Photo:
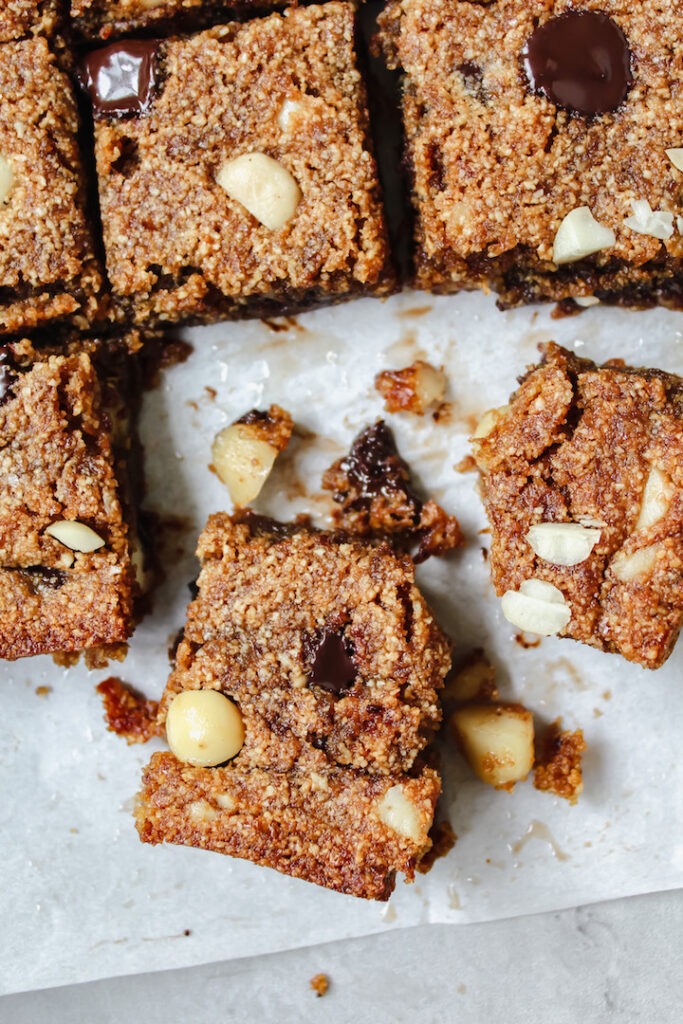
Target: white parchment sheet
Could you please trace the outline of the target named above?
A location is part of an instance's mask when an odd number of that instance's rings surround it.
[[[303,316],[279,332],[257,321],[186,331],[196,350],[190,361],[165,373],[161,387],[146,396],[142,425],[149,481],[149,504],[165,516],[178,516],[181,528],[168,534],[165,557],[166,579],[123,664],[89,674],[82,664],[65,671],[45,657],[3,665],[0,728],[0,856],[2,861],[0,991],[7,992],[263,953],[427,922],[474,922],[680,886],[683,882],[683,760],[681,750],[683,644],[660,671],[652,673],[566,640],[546,639],[535,649],[520,648],[493,595],[481,546],[488,543],[473,474],[453,470],[468,451],[467,437],[482,410],[504,402],[525,366],[535,360],[537,342],[554,338],[599,361],[612,357],[683,373],[682,317],[668,311],[632,313],[595,308],[571,319],[552,321],[548,309],[500,314],[489,296],[463,295],[438,299],[408,292],[385,302],[365,300]],[[409,887],[400,880],[389,905],[365,903],[221,855],[176,847],[141,845],[130,815],[140,771],[156,744],[133,748],[106,730],[94,685],[111,673],[119,675],[151,696],[159,697],[169,670],[167,647],[184,619],[196,537],[210,511],[229,508],[228,492],[208,469],[215,432],[251,407],[278,402],[305,428],[278,463],[256,507],[281,518],[307,510],[322,524],[330,503],[318,493],[322,470],[347,449],[354,434],[384,411],[372,380],[379,369],[406,365],[419,356],[447,368],[452,416],[439,423],[405,414],[386,417],[423,486],[462,521],[470,542],[465,550],[419,568],[421,584],[462,652],[483,646],[498,664],[501,695],[525,702],[543,723],[561,715],[567,727],[582,727],[587,741],[584,794],[574,808],[523,783],[511,795],[488,788],[474,778],[450,743],[444,743],[446,785],[442,808],[459,837],[455,849]]]

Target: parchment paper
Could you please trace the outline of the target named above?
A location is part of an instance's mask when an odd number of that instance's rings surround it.
[[[682,646],[656,674],[566,640],[544,639],[538,648],[522,650],[498,609],[481,549],[488,543],[473,474],[453,470],[468,451],[467,437],[483,409],[504,403],[523,367],[536,359],[536,343],[554,338],[599,361],[617,355],[628,361],[683,373],[682,317],[663,310],[637,314],[596,308],[564,321],[552,321],[548,310],[498,313],[491,298],[469,294],[441,299],[407,292],[384,303],[369,300],[308,314],[277,331],[259,321],[186,331],[196,350],[190,361],[167,372],[160,388],[146,396],[142,427],[146,451],[150,506],[177,519],[178,529],[165,532],[166,579],[123,664],[89,674],[82,664],[65,671],[44,657],[3,665],[0,759],[0,857],[5,868],[0,900],[4,938],[0,969],[0,991],[7,992],[269,952],[426,922],[474,922],[680,886],[683,882],[683,764],[680,754]],[[209,511],[230,508],[227,492],[207,467],[213,434],[246,410],[275,401],[289,409],[304,433],[280,460],[257,505],[260,510],[284,518],[306,510],[323,524],[330,505],[319,493],[320,474],[347,446],[357,431],[384,411],[372,381],[377,370],[406,365],[418,356],[447,368],[452,416],[440,422],[405,414],[386,417],[425,490],[460,517],[470,542],[464,551],[419,568],[421,584],[462,652],[483,646],[498,664],[501,695],[526,702],[541,723],[561,715],[566,726],[585,729],[585,792],[575,808],[523,783],[510,795],[478,783],[447,740],[443,744],[446,784],[442,810],[459,836],[455,849],[409,887],[400,880],[389,905],[365,903],[220,855],[176,847],[151,847],[140,844],[130,814],[141,767],[159,743],[133,748],[106,730],[94,685],[109,674],[119,675],[152,696],[160,696],[169,668],[167,648],[183,622],[189,581],[195,577],[194,544]]]

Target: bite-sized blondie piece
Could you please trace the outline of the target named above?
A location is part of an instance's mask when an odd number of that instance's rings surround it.
[[[413,561],[420,562],[432,555],[442,555],[462,544],[464,540],[457,518],[448,515],[434,500],[422,501],[416,494],[412,484],[410,469],[398,452],[392,431],[380,420],[365,429],[355,438],[348,455],[336,461],[323,475],[323,488],[331,491],[339,507],[334,512],[335,523],[341,529],[363,537],[386,539],[399,550],[408,550],[417,545]]]
[[[306,742],[321,748],[332,761],[378,772],[408,770],[440,724],[441,712],[437,693],[450,666],[450,647],[415,584],[413,563],[390,549],[307,529],[293,529],[249,513],[232,517],[225,514],[212,515],[197,545],[201,566],[197,596],[189,608],[184,634],[160,709],[162,721],[172,697],[181,690],[210,687],[231,695],[239,704],[248,729],[243,758],[250,749],[249,720],[254,714],[276,731],[287,729]]]
[[[287,0],[211,0],[71,0],[70,7],[72,23],[78,34],[91,39],[110,40],[126,33],[137,30],[152,30],[161,35],[176,30],[191,28],[227,20],[230,16],[240,15],[250,11],[285,6]]]
[[[200,576],[172,673],[158,711],[173,753],[154,755],[144,774],[136,815],[142,841],[183,843],[232,854],[355,896],[388,899],[397,869],[412,877],[415,865],[432,844],[428,836],[440,787],[439,776],[419,756],[441,720],[437,694],[450,665],[450,647],[415,586],[413,564],[390,550],[245,513],[239,516],[213,515],[199,541]]]
[[[381,17],[383,45],[391,65],[405,71],[403,105],[407,153],[413,180],[417,248],[415,276],[418,287],[442,293],[480,286],[498,291],[501,308],[542,300],[559,300],[567,310],[598,301],[637,306],[683,306],[682,238],[683,192],[683,27],[678,0],[647,0],[629,5],[620,0],[582,0],[579,11],[570,0],[498,0],[494,3],[430,0],[392,0]]]
[[[344,893],[368,899],[387,900],[393,890],[397,870],[412,879],[416,865],[432,845],[428,835],[440,789],[439,777],[433,769],[424,767],[416,777],[375,775],[334,765],[319,751],[308,749],[287,770],[240,766],[240,759],[221,767],[194,767],[167,753],[155,753],[143,774],[143,787],[136,806],[137,828],[144,843],[169,842],[199,847],[235,856]]]
[[[481,477],[481,491],[493,532],[489,563],[505,616],[521,629],[542,634],[568,636],[653,669],[661,666],[671,652],[683,620],[683,379],[659,370],[627,368],[618,360],[599,366],[553,344],[542,346],[542,362],[528,371],[507,407],[487,413],[475,435],[474,450]]]
[[[124,442],[116,439],[116,408],[105,404],[104,394],[113,389],[120,401],[131,398],[123,389],[123,379],[108,380],[111,369],[96,370],[93,358],[85,352],[42,356],[27,341],[0,348],[0,657],[10,659],[41,653],[71,652],[126,641],[133,629],[133,601],[138,589],[131,561],[131,539],[121,505],[130,508],[134,487],[123,481],[126,494],[122,494],[115,475],[125,473]]]
[[[353,7],[335,2],[292,10],[241,25],[230,24],[189,37],[127,41],[93,52],[85,61],[82,78],[94,105],[98,179],[108,271],[115,299],[124,313],[135,321],[205,321],[228,317],[259,316],[300,309],[365,293],[386,293],[392,286],[377,170],[370,148],[364,88],[355,61]]]
[[[33,35],[41,35],[50,36],[55,30],[59,22],[59,6],[57,0],[3,0],[0,10],[0,43],[19,39]]]
[[[0,333],[18,333],[57,321],[70,321],[82,329],[99,313],[102,275],[94,255],[93,242],[86,215],[85,184],[77,140],[79,126],[75,102],[70,82],[57,66],[44,38],[35,38],[0,44]]]

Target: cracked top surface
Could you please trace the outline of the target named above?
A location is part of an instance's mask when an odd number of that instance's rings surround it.
[[[418,238],[423,260],[434,260],[446,276],[471,273],[461,260],[481,253],[493,259],[522,245],[544,263],[551,261],[554,236],[563,217],[575,207],[588,205],[599,222],[616,231],[616,246],[597,255],[597,264],[615,257],[640,265],[659,255],[662,242],[624,227],[633,199],[647,199],[653,208],[682,213],[683,177],[664,154],[666,149],[683,145],[683,25],[677,0],[645,0],[636,4],[622,0],[582,0],[580,10],[606,12],[626,34],[632,56],[633,84],[619,109],[593,118],[566,112],[530,88],[521,55],[536,25],[576,7],[570,0],[498,0],[488,4],[437,0],[394,0],[383,14],[384,46],[393,64],[406,70],[404,109],[408,145],[415,178],[415,200],[419,213]],[[664,247],[671,256],[683,257],[683,239],[677,230]]]
[[[266,754],[261,747],[260,719],[278,734],[289,731],[300,741],[319,747],[331,761],[377,771],[408,770],[442,719],[437,693],[450,666],[450,644],[431,615],[414,582],[413,563],[388,549],[306,530],[278,536],[268,524],[262,529],[258,517],[234,518],[219,513],[211,517],[199,541],[198,553],[202,566],[198,596],[189,608],[184,635],[160,710],[162,721],[172,695],[182,689],[213,687],[236,699],[245,718],[246,742],[235,764],[269,763],[289,756],[284,742]],[[329,635],[340,636],[355,668],[355,680],[335,691],[314,681],[313,665],[322,642]]]
[[[177,19],[190,25],[210,21],[216,22],[223,16],[226,21],[231,9],[253,7],[260,10],[286,5],[275,0],[199,0],[129,0],[71,0],[70,11],[79,31],[92,38],[99,36],[103,41],[131,29],[159,27],[164,28],[170,23],[175,24]]]
[[[553,344],[543,347],[543,362],[530,370],[502,416],[487,436],[474,442],[475,456],[481,475],[482,494],[492,529],[491,570],[497,594],[518,590],[523,581],[533,577],[551,583],[561,591],[571,610],[571,620],[560,633],[654,669],[663,663],[671,652],[683,620],[683,380],[659,371],[607,364],[600,367]],[[538,558],[525,538],[530,526],[544,522],[577,522],[583,519],[600,528],[600,539],[584,562],[567,568]],[[638,526],[646,484],[654,466],[662,473],[671,494],[663,514],[647,526]],[[628,563],[633,571],[624,575],[624,559],[646,549],[648,554]]]
[[[214,292],[227,296],[267,296],[272,292],[321,288],[332,295],[380,283],[388,256],[375,162],[368,148],[364,89],[355,61],[353,8],[334,1],[319,7],[299,8],[241,25],[222,26],[190,37],[176,37],[161,43],[158,52],[159,88],[147,114],[124,120],[96,121],[96,152],[108,271],[118,298],[149,296],[148,305],[171,318]],[[294,177],[303,194],[292,219],[282,228],[271,232],[219,186],[216,176],[225,161],[257,150],[279,161]],[[280,116],[285,100],[296,105],[286,108],[286,120]]]

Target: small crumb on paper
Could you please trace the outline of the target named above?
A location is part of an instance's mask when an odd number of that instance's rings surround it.
[[[534,771],[534,785],[536,789],[550,792],[575,804],[583,790],[583,782],[581,764],[582,755],[586,748],[582,730],[568,731],[561,731],[561,722],[558,718],[549,728],[544,738]]]
[[[329,986],[329,980],[326,974],[320,972],[310,979],[309,984],[311,988],[316,994],[317,997],[321,997],[325,995]]]

